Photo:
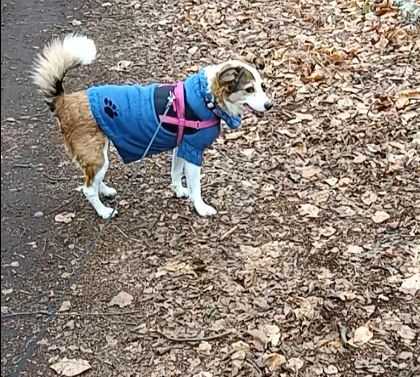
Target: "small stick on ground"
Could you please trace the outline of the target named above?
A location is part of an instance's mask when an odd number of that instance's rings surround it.
[[[54,209],[44,214],[44,216],[50,215],[51,214],[72,203],[75,200],[76,196],[73,197],[73,198],[69,200],[65,203]]]
[[[57,177],[51,176],[45,173],[44,172],[44,176],[51,181],[69,181],[70,179],[71,178],[61,177],[62,176]]]
[[[221,241],[223,240],[235,231],[238,227],[238,225],[236,225],[224,234],[222,235],[220,239]]]
[[[142,241],[140,240],[129,236],[117,226],[115,226],[118,231],[125,237],[128,239],[129,239],[136,242],[142,243]]]
[[[209,341],[219,339],[227,336],[233,333],[233,330],[229,330],[219,334],[211,336],[205,337],[180,338],[172,337],[158,330],[156,330],[152,331],[162,336],[168,340],[175,342],[196,342]]]

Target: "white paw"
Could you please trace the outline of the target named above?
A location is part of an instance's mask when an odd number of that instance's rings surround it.
[[[217,210],[203,202],[199,204],[195,204],[195,208],[200,216],[212,216],[216,214],[217,214]]]
[[[117,191],[115,189],[104,184],[101,184],[100,188],[99,190],[101,195],[108,197],[113,197],[117,195]]]
[[[175,194],[177,198],[189,197],[189,192],[188,188],[178,185],[172,185],[172,190]]]
[[[112,214],[112,218],[113,217],[118,214],[117,210],[115,210],[115,213],[113,208],[105,207],[101,208],[103,209],[97,211],[98,215],[103,219],[105,220],[109,218]]]

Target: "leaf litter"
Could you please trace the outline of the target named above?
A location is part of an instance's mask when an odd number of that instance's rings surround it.
[[[79,75],[69,78],[69,87],[106,82],[157,82],[178,80],[207,64],[234,57],[255,55],[265,60],[264,79],[276,105],[261,123],[247,116],[240,131],[223,131],[216,144],[206,152],[203,173],[203,197],[220,211],[216,218],[200,219],[186,200],[173,200],[168,186],[169,154],[148,159],[128,193],[116,223],[111,223],[71,292],[71,313],[122,311],[120,316],[74,316],[74,326],[64,328],[69,319],[58,315],[46,337],[54,347],[44,352],[46,358],[90,359],[86,376],[276,376],[340,375],[351,369],[359,375],[398,375],[415,366],[420,318],[415,303],[418,294],[419,238],[418,186],[420,134],[418,130],[418,27],[401,16],[391,2],[356,2],[222,1],[216,3],[197,0],[181,2],[121,1],[100,7],[93,0],[84,2],[80,20],[67,27],[93,36],[101,52],[92,66],[80,68]],[[57,219],[68,223],[62,234],[77,234],[77,225],[92,223],[93,213],[87,207]],[[121,174],[130,175],[130,169],[122,165],[111,148],[110,181],[122,187]],[[229,329],[236,330],[221,338],[216,337]],[[131,292],[117,298],[116,292]]]

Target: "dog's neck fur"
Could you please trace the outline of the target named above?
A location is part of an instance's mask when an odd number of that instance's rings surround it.
[[[184,84],[186,88],[187,100],[194,113],[203,120],[207,120],[212,118],[215,116],[224,120],[228,126],[230,128],[234,129],[239,127],[241,120],[240,116],[231,111],[224,102],[219,99],[211,90],[211,79],[206,73],[206,69],[202,69],[197,74],[190,76],[186,79]],[[211,111],[207,106],[207,102],[212,102],[215,104],[215,108]],[[194,97],[189,97],[189,93],[194,93]]]

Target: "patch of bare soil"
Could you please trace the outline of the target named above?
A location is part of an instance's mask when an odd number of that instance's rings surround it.
[[[100,55],[93,66],[71,73],[67,89],[94,83],[172,81],[196,71],[200,66],[235,56],[255,54],[266,58],[265,80],[276,106],[264,120],[247,119],[239,131],[226,131],[204,157],[203,197],[220,211],[214,219],[199,218],[188,201],[174,199],[169,188],[169,154],[148,159],[126,197],[119,197],[120,213],[109,225],[42,342],[35,355],[39,376],[55,376],[70,360],[88,376],[201,376],[413,376],[419,373],[419,208],[420,142],[419,119],[419,28],[403,19],[389,2],[266,1],[122,1],[114,2],[85,2],[81,19],[73,21],[74,28],[95,37]],[[68,222],[49,221],[58,233],[68,235],[62,244],[63,253],[79,253],[102,226],[92,209],[78,198],[66,209]],[[109,180],[120,191],[131,172],[114,153]],[[81,185],[80,175],[75,169],[70,181],[60,183],[70,191]],[[67,169],[72,169],[69,159],[60,162]]]

